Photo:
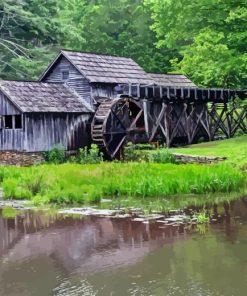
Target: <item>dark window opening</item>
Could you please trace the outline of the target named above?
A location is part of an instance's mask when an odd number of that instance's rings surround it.
[[[69,76],[69,71],[62,71],[62,80],[65,80],[63,81],[68,80]]]
[[[5,118],[5,129],[12,129],[13,127],[12,115],[6,115]]]
[[[16,115],[14,116],[15,118],[15,129],[22,129],[22,116],[20,115]]]

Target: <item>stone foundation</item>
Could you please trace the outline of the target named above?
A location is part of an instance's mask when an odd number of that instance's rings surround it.
[[[213,157],[199,156],[189,155],[183,154],[173,153],[173,155],[177,163],[186,164],[190,164],[194,163],[201,164],[210,164],[215,163],[226,160],[228,158],[224,157]]]
[[[35,164],[39,164],[43,162],[44,162],[43,152],[29,152],[9,151],[0,151],[0,165],[6,165],[25,166],[30,166]]]

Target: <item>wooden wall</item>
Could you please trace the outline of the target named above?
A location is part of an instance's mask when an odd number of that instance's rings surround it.
[[[6,97],[1,91],[0,93],[0,115],[14,115],[21,114],[20,110],[8,99]]]
[[[23,150],[24,144],[24,133],[22,129],[7,129],[3,128],[2,124],[3,120],[2,121],[2,116],[7,115],[18,115],[22,113],[14,106],[14,104],[9,101],[0,91],[0,118],[1,122],[0,127],[0,150]]]
[[[63,146],[67,150],[75,150],[81,147],[87,146],[89,143],[89,134],[87,130],[87,125],[90,115],[86,114],[82,114],[40,113],[35,113],[33,114],[26,114],[25,119],[25,143],[24,147],[26,151],[30,152],[41,151],[47,151],[51,149],[55,146],[59,145]]]
[[[62,146],[67,150],[75,150],[81,147],[88,146],[90,139],[90,133],[87,129],[90,116],[89,114],[78,114],[44,113],[32,113],[23,115],[23,129],[0,129],[0,150],[5,151],[3,150],[25,151],[30,152],[47,151],[58,145]]]
[[[75,91],[76,91],[79,96],[92,106],[98,101],[97,98],[102,97],[114,98],[118,95],[114,92],[114,88],[117,84],[99,83],[91,83],[70,63],[65,57],[61,57],[56,63],[43,79],[42,82],[64,82]],[[62,80],[62,71],[69,71],[69,79],[65,81]]]
[[[91,105],[92,105],[91,96],[91,89],[90,85],[88,81],[66,58],[62,57],[53,68],[51,72],[50,70],[42,81],[45,82],[66,82],[67,85],[77,92],[78,95],[84,100]],[[65,81],[62,80],[62,72],[64,71],[69,71],[69,79]]]
[[[103,98],[101,97],[110,98],[114,98],[118,95],[117,94],[114,90],[114,86],[115,88],[116,84],[108,84],[100,83],[102,84],[93,83],[95,84],[91,84],[92,90],[92,96],[97,102],[99,97]]]

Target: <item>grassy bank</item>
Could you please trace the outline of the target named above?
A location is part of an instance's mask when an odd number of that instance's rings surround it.
[[[244,136],[223,140],[204,143],[189,146],[182,148],[172,149],[169,151],[180,153],[193,155],[204,156],[211,156],[226,157],[228,158],[226,162],[235,165],[239,167],[247,167],[247,135]]]
[[[229,164],[221,164],[208,166],[192,165],[161,164],[143,163],[104,163],[92,165],[87,165],[71,164],[70,163],[59,165],[45,165],[25,168],[9,167],[4,167],[0,168],[0,177],[4,191],[4,198],[25,199],[33,200],[38,203],[81,203],[98,201],[102,197],[124,196],[137,197],[163,197],[168,195],[193,193],[198,194],[221,192],[232,192],[244,189],[245,179],[244,173]]]

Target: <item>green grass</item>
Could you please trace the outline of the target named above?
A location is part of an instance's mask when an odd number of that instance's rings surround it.
[[[223,156],[228,157],[228,160],[214,165],[179,165],[173,164],[136,162],[124,163],[119,163],[81,164],[69,163],[57,165],[51,164],[29,167],[0,167],[0,181],[4,190],[4,199],[25,199],[30,200],[38,204],[50,203],[63,204],[99,202],[102,197],[116,197],[120,200],[123,197],[138,199],[142,198],[144,199],[153,198],[153,202],[165,197],[178,196],[180,206],[182,200],[188,200],[188,194],[205,195],[214,194],[240,192],[239,195],[246,193],[247,184],[246,179],[247,157],[247,136],[243,136],[227,140],[204,143],[183,148],[171,149],[171,152],[176,152],[195,155],[210,156]],[[156,206],[159,207],[159,201]]]
[[[169,151],[173,152],[193,155],[204,156],[211,156],[226,157],[228,158],[227,162],[241,167],[247,167],[247,135],[238,137],[224,140],[203,143],[189,146],[182,148],[174,148]]]
[[[54,203],[63,204],[80,203],[97,202],[103,197],[119,197],[123,196],[136,197],[162,197],[179,194],[197,194],[240,191],[244,191],[245,181],[245,177],[244,173],[228,164],[220,164],[208,166],[147,163],[106,163],[87,165],[71,164],[70,163],[58,165],[44,165],[32,167],[4,167],[0,168],[0,177],[4,191],[4,198],[9,199],[28,199],[38,203]]]

